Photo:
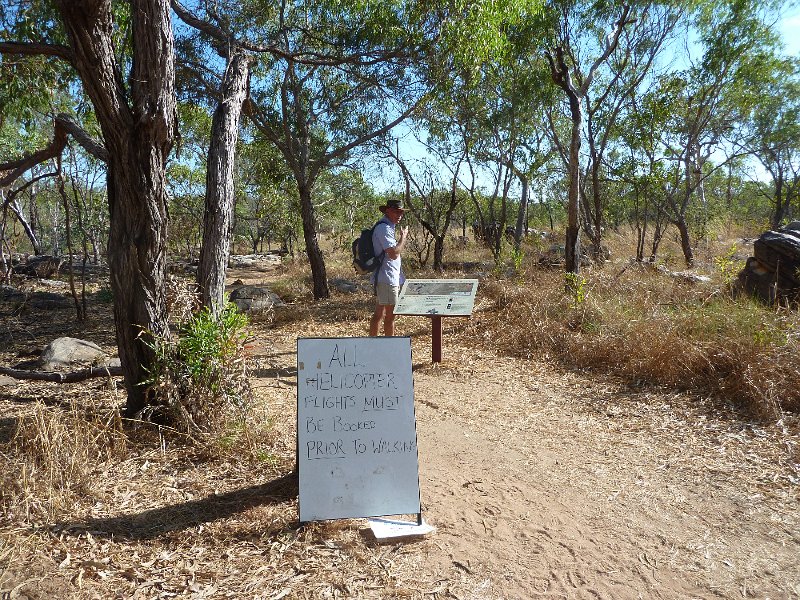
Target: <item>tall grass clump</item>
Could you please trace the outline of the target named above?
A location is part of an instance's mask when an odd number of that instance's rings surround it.
[[[0,451],[0,463],[3,467],[0,479],[0,504],[9,518],[20,518],[29,522],[39,519],[47,520],[71,510],[76,502],[91,496],[93,482],[97,473],[111,460],[124,455],[127,450],[127,440],[118,411],[110,411],[105,414],[80,410],[73,404],[69,408],[49,407],[39,401],[28,415],[21,418],[11,439]]]
[[[712,284],[692,283],[646,267],[631,267],[615,273],[599,270],[565,280],[563,273],[541,270],[532,274],[533,280],[521,287],[497,280],[484,284],[482,293],[495,301],[496,313],[482,321],[487,330],[484,336],[504,352],[524,357],[541,356],[554,358],[570,366],[603,370],[636,382],[644,382],[676,388],[700,390],[736,404],[759,416],[774,416],[785,410],[800,411],[800,315],[793,311],[772,309],[748,298],[734,298]]]
[[[165,423],[192,435],[201,434],[221,433],[233,422],[241,419],[246,413],[252,394],[247,377],[244,345],[246,338],[247,318],[231,303],[227,303],[216,317],[206,308],[196,313],[179,327],[175,336],[155,340],[152,347],[156,354],[155,367],[145,382],[151,398],[146,418]]]

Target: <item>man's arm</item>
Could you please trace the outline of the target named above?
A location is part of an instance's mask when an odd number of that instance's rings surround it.
[[[400,229],[400,235],[395,246],[386,249],[386,255],[388,258],[393,260],[400,257],[403,250],[407,241],[408,227],[404,227]]]

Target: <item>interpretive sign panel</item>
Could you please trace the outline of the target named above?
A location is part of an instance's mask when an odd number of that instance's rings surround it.
[[[317,520],[420,513],[417,442],[416,435],[410,337],[371,337],[367,338],[298,338],[298,403],[297,418],[300,522]]]
[[[478,285],[478,279],[417,279],[405,281],[393,313],[400,315],[437,316],[471,316]]]

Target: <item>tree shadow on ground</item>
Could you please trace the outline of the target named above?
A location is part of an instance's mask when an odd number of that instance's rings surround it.
[[[0,419],[0,444],[8,444],[13,438],[17,430],[18,424],[18,418],[14,417],[4,417]]]
[[[221,520],[254,507],[280,504],[291,500],[298,495],[298,486],[296,473],[289,473],[269,482],[179,504],[175,504],[145,511],[140,513],[116,517],[89,519],[83,522],[61,522],[51,526],[55,535],[67,534],[77,536],[87,531],[91,532],[93,536],[132,540],[151,540],[173,532],[189,529],[201,524]]]

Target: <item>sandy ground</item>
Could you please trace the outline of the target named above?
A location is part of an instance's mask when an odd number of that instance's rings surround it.
[[[427,519],[439,529],[425,553],[423,568],[433,576],[452,577],[460,570],[476,582],[474,598],[789,598],[800,593],[800,538],[796,484],[775,479],[776,466],[758,450],[778,441],[779,431],[768,432],[721,419],[718,423],[688,409],[692,398],[661,397],[573,376],[556,377],[546,368],[504,360],[501,368],[487,356],[476,370],[416,376],[422,497]]]

